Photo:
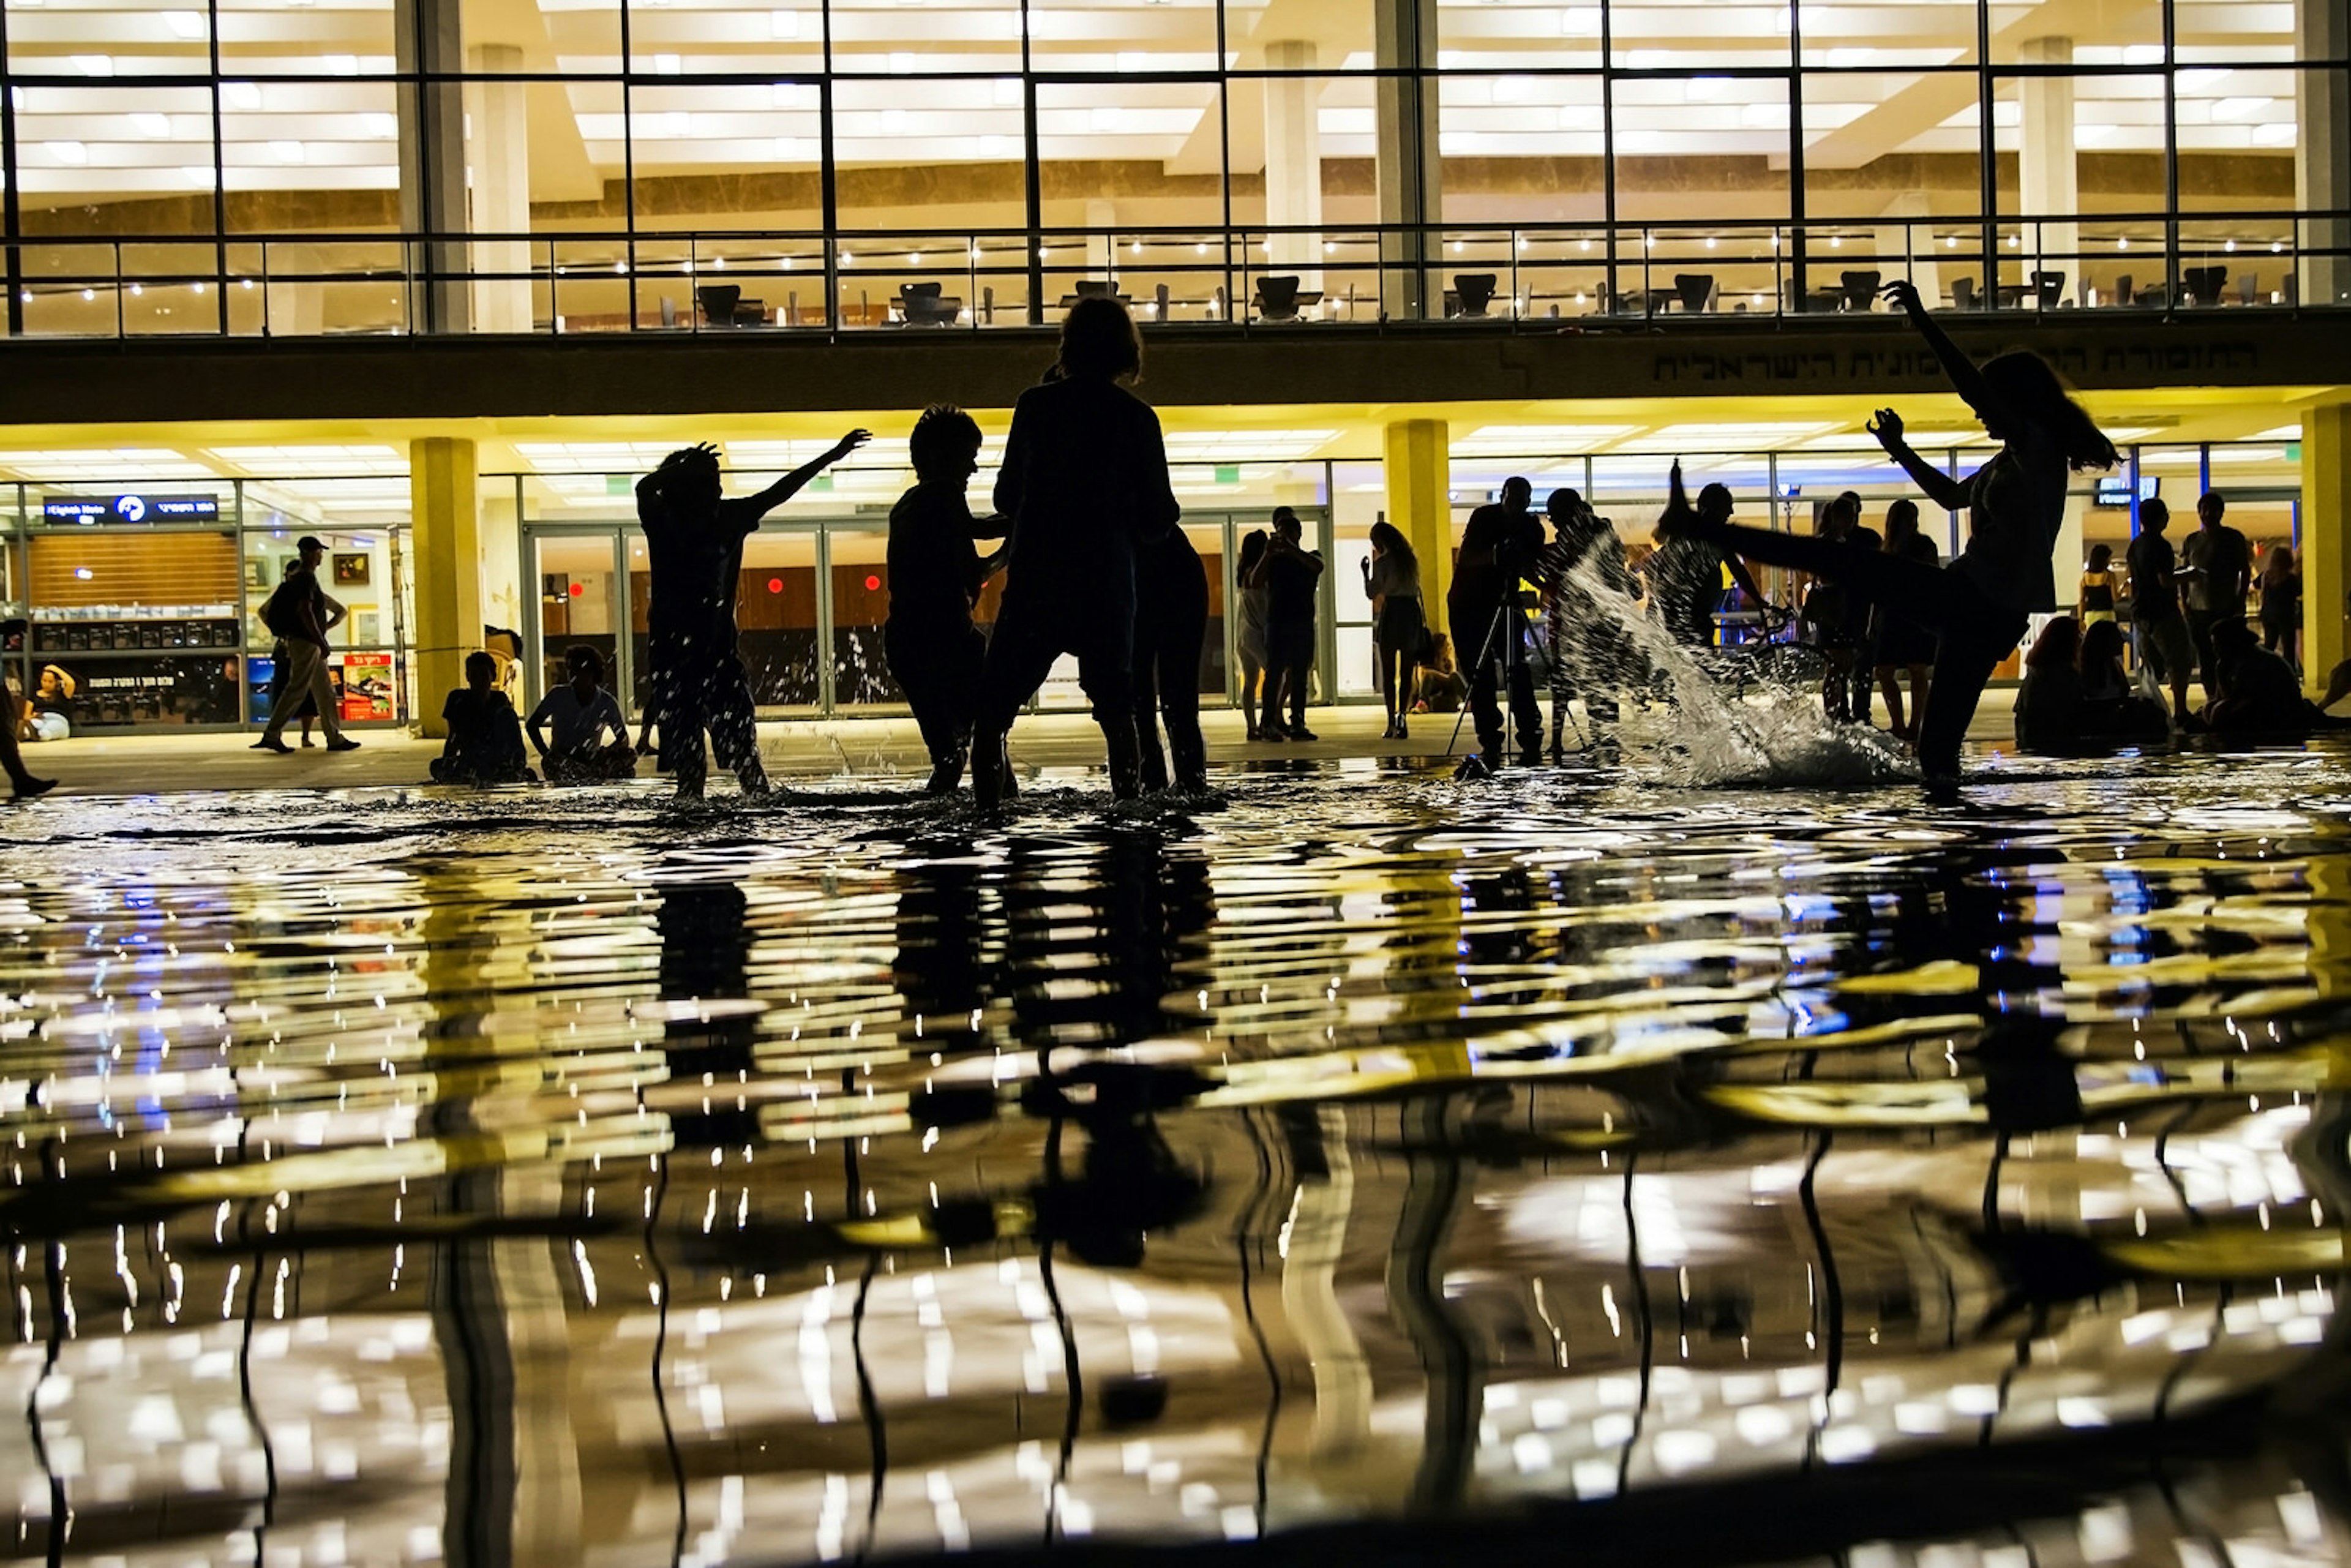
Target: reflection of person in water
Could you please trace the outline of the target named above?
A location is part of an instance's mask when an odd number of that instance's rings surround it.
[[[758,755],[752,693],[737,648],[736,606],[744,542],[769,512],[870,438],[862,429],[851,431],[828,451],[751,497],[726,498],[722,492],[716,450],[705,444],[674,452],[637,486],[640,521],[647,538],[652,589],[648,615],[654,709],[660,714],[664,762],[674,768],[681,800],[703,796],[706,772],[704,733],[707,728],[720,766],[734,770],[746,795],[763,795],[769,787]]]
[[[662,883],[655,920],[660,940],[660,994],[666,1002],[732,1001],[748,995],[748,957],[751,942],[747,899],[740,887],[730,882]],[[672,1082],[736,1083],[752,1068],[758,1018],[749,1009],[719,1008],[707,1017],[674,1016],[665,1024],[663,1049]],[[675,1109],[671,1115],[673,1135],[680,1148],[712,1148],[749,1144],[759,1138],[756,1112],[738,1107],[735,1091],[709,1096],[706,1111]]]
[[[972,610],[987,576],[1000,564],[1001,551],[982,559],[974,540],[1002,537],[1002,522],[976,520],[965,492],[977,465],[982,434],[969,413],[941,404],[924,411],[910,434],[909,450],[917,483],[902,497],[891,512],[888,546],[889,608],[883,629],[884,652],[891,672],[908,701],[934,768],[926,789],[933,794],[953,793],[963,776],[987,648],[986,640],[973,623]]]
[[[1181,513],[1172,490],[1158,419],[1150,407],[1120,384],[1140,374],[1141,339],[1123,305],[1108,296],[1080,298],[1063,322],[1056,379],[1028,390],[1019,399],[995,492],[996,509],[1011,521],[1007,584],[987,654],[973,747],[974,793],[983,807],[1000,800],[1008,769],[1003,746],[1016,714],[1036,691],[1058,656],[1070,652],[1079,659],[1080,681],[1103,734],[1113,798],[1133,798],[1142,787],[1132,679],[1138,551],[1176,527]]]
[[[1908,448],[1895,411],[1882,408],[1868,427],[1935,505],[1970,512],[1970,534],[1959,559],[1942,569],[1881,552],[1858,552],[1830,541],[1703,521],[1683,499],[1678,463],[1664,530],[1716,543],[1752,559],[1843,579],[1849,588],[1936,632],[1938,643],[1917,751],[1931,791],[1943,796],[1957,790],[1959,749],[1985,682],[2023,635],[2029,612],[2057,606],[2053,559],[2064,514],[2069,470],[2111,466],[2117,459],[2112,444],[2070,397],[2047,362],[2030,351],[2005,352],[1979,368],[1949,341],[1907,280],[1896,280],[1884,290],[1889,302],[1905,310],[2001,451],[1969,478],[1958,481]]]

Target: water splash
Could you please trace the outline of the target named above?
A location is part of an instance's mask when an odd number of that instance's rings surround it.
[[[1815,694],[1763,674],[1741,691],[1723,679],[1586,560],[1569,575],[1592,601],[1598,622],[1612,627],[1628,651],[1600,661],[1614,682],[1629,692],[1660,674],[1671,687],[1671,697],[1625,726],[1624,737],[1649,753],[1659,781],[1687,789],[1742,784],[1779,787],[1855,785],[1914,780],[1917,767],[1884,733],[1870,727],[1833,723],[1821,709]]]

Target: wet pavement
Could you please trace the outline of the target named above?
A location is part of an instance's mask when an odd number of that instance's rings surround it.
[[[1237,768],[1220,799],[1112,810],[1096,778],[1048,771],[999,822],[864,773],[809,783],[771,807],[669,810],[655,788],[475,794],[409,788],[76,798],[0,815],[0,1217],[7,1260],[0,1492],[17,1558],[101,1564],[787,1564],[983,1550],[1079,1559],[1140,1545],[1270,1561],[1319,1559],[2034,1564],[2335,1562],[2351,1547],[2342,1288],[2351,977],[2351,751],[2001,764],[1964,810],[1924,807],[1914,787],[1687,789],[1660,768],[1523,775],[1480,787],[1363,758]]]

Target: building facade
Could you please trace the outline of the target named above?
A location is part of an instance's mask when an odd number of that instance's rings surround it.
[[[1859,427],[1884,402],[1963,467],[1987,448],[1874,286],[1911,278],[1971,348],[2038,347],[2065,371],[2131,457],[2114,486],[2085,476],[2067,545],[2128,537],[2138,497],[2223,492],[2250,536],[2304,555],[2312,667],[2343,655],[2346,330],[2351,320],[2351,34],[2345,0],[1667,5],[1337,0],[808,4],[219,0],[196,10],[8,0],[0,46],[7,341],[0,346],[0,600],[28,624],[10,674],[29,690],[57,664],[97,725],[247,722],[268,639],[250,615],[299,532],[329,538],[350,716],[426,719],[486,626],[515,631],[528,689],[569,642],[606,645],[632,678],[645,591],[628,486],[671,446],[716,439],[740,485],[804,459],[852,423],[882,439],[777,518],[747,559],[743,613],[763,703],[780,715],[890,706],[875,632],[888,599],[881,533],[914,411],[938,400],[973,407],[994,441],[1076,297],[1113,292],[1138,313],[1190,523],[1224,594],[1237,539],[1278,503],[1300,507],[1333,556],[1321,670],[1327,695],[1369,692],[1368,618],[1351,566],[1371,521],[1387,515],[1440,562],[1450,525],[1511,471],[1585,490],[1636,539],[1675,455],[1740,493],[1746,518],[1803,527],[1812,502],[1849,486],[1876,512],[1907,487]],[[1203,688],[1230,691],[1228,651],[1214,638]]]

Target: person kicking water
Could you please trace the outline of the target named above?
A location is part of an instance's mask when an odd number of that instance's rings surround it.
[[[1696,538],[1747,558],[1825,576],[1931,631],[1937,638],[1927,709],[1919,724],[1918,755],[1931,798],[1956,800],[1959,747],[1992,669],[2022,641],[2029,612],[2053,611],[2058,603],[2053,559],[2064,511],[2068,472],[2112,466],[2119,460],[2112,443],[2070,396],[2048,362],[2030,351],[2011,350],[1978,366],[1957,348],[1929,314],[1912,283],[1897,279],[1883,290],[1888,303],[1907,313],[1987,432],[2003,445],[1991,460],[1964,480],[1954,479],[1913,451],[1903,438],[1903,421],[1892,408],[1879,409],[1866,428],[1937,507],[1970,513],[1970,535],[1960,556],[1946,568],[1882,552],[1858,552],[1829,540],[1728,525],[1702,517],[1685,497],[1679,463],[1675,463],[1662,533]]]

